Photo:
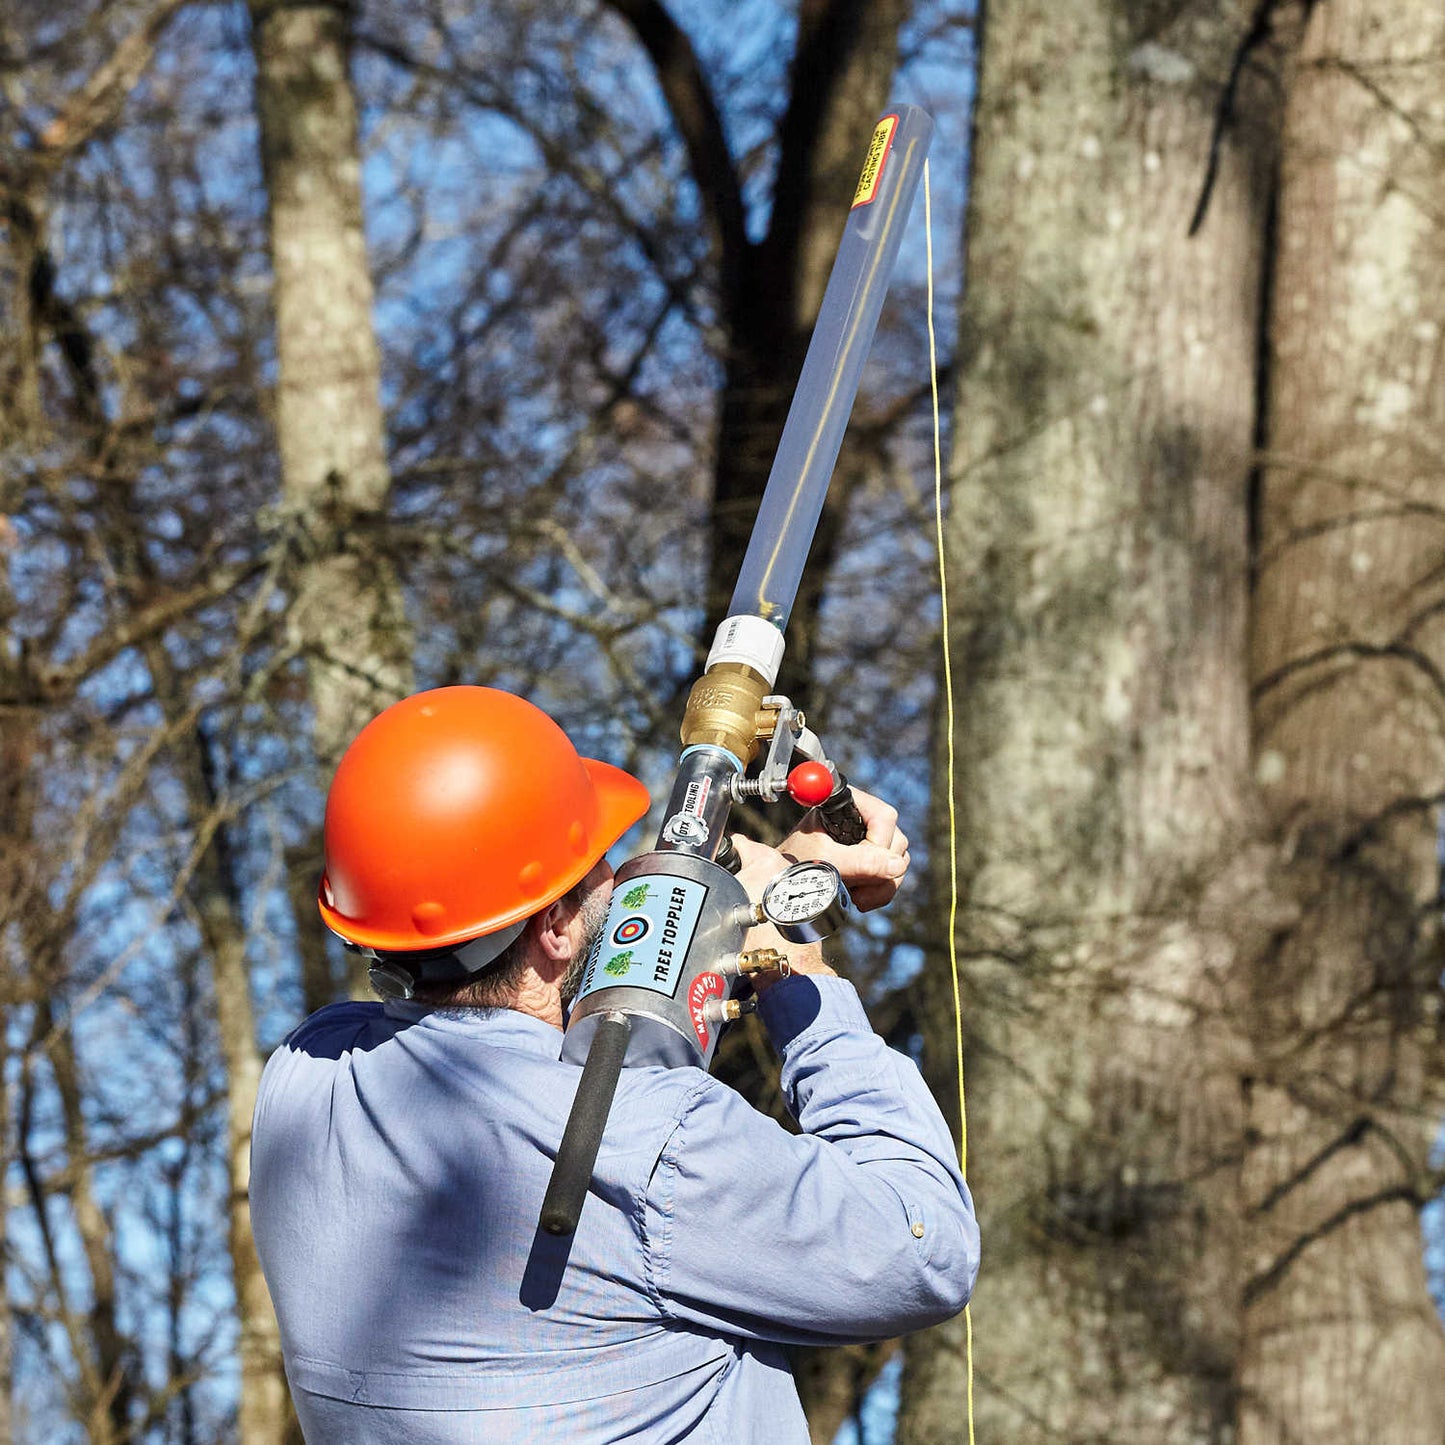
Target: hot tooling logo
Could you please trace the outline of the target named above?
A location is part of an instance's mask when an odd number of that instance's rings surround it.
[[[713,781],[705,776],[688,782],[680,810],[669,817],[664,826],[662,835],[665,841],[677,844],[700,846],[706,843],[711,834],[704,816]]]

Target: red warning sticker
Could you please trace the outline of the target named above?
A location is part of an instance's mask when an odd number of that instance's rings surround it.
[[[871,203],[876,197],[884,168],[900,118],[895,114],[883,117],[876,126],[870,141],[868,151],[852,204],[852,208]]]
[[[694,979],[688,992],[688,1007],[690,1017],[701,1047],[705,1053],[708,1048],[712,1027],[704,1015],[704,1006],[709,998],[725,998],[727,986],[723,976],[713,972],[704,972]]]

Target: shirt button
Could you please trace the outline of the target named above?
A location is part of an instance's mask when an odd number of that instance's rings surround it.
[[[925,1232],[925,1227],[922,1222],[918,1222],[912,1225],[912,1233],[915,1238],[923,1239]]]

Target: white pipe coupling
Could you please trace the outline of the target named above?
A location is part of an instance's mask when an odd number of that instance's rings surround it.
[[[769,688],[775,683],[784,651],[783,632],[766,620],[751,613],[728,617],[718,627],[706,664],[709,669],[720,662],[743,663],[763,675]]]

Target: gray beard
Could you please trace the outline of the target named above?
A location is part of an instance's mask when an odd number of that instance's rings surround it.
[[[601,889],[589,893],[583,901],[580,912],[584,925],[584,935],[581,949],[569,964],[560,984],[561,998],[565,1005],[570,1005],[579,991],[588,960],[601,938],[606,924],[608,913],[608,903],[601,898]]]

